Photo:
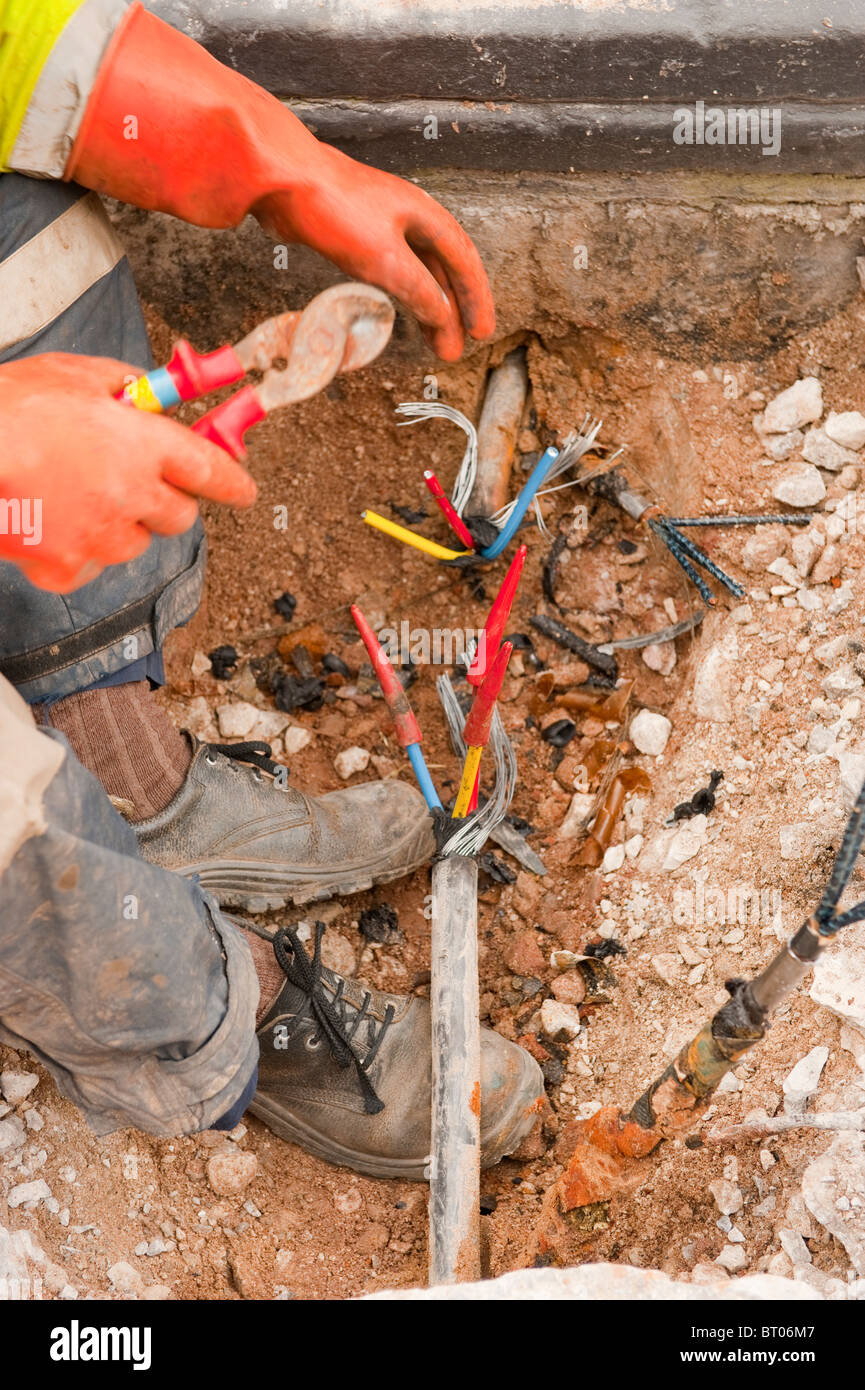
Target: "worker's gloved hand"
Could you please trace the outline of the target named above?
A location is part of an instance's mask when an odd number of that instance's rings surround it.
[[[6,509],[0,525],[0,559],[14,562],[36,587],[67,593],[94,579],[105,566],[132,560],[146,549],[154,535],[175,535],[186,531],[196,520],[198,496],[238,506],[251,505],[257,486],[247,472],[220,449],[164,415],[145,413],[112,398],[139,370],[111,359],[48,353],[0,366],[0,496]]]
[[[126,13],[103,60],[64,176],[143,208],[164,210],[200,226],[233,227],[250,211],[280,240],[305,244],[321,252],[350,276],[373,282],[397,298],[418,317],[434,349],[449,361],[460,356],[466,333],[481,340],[494,332],[494,311],[490,288],[475,246],[452,216],[416,185],[359,163],[318,141],[274,96],[212,58],[203,48],[136,4]]]
[[[432,347],[443,360],[457,360],[462,353],[466,334],[479,339],[491,336],[495,326],[493,302],[487,278],[475,245],[453,217],[424,190],[407,181],[355,161],[330,146],[316,142],[315,159],[309,162],[310,182],[299,192],[269,194],[252,209],[266,230],[279,240],[300,242],[314,248],[354,278],[375,283],[394,296],[418,318]]]

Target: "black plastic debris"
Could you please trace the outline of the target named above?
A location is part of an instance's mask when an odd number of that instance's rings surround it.
[[[297,598],[287,591],[274,600],[273,607],[277,613],[288,621],[292,621],[297,607]]]
[[[389,505],[392,512],[398,517],[407,525],[411,526],[417,524],[427,518],[429,514],[425,508],[414,509],[410,507],[397,504],[390,500]]]
[[[516,873],[497,856],[492,851],[487,851],[479,857],[479,869],[489,877],[493,882],[501,884],[509,884],[515,882],[517,877]]]
[[[667,823],[669,824],[692,817],[699,814],[707,814],[714,808],[716,801],[715,792],[724,775],[722,771],[716,769],[711,772],[708,786],[697,791],[690,800],[679,804],[675,807]]]
[[[302,708],[314,711],[320,709],[323,703],[325,686],[322,678],[315,676],[303,679],[285,673],[277,676],[273,681],[272,690],[276,707],[283,712],[290,713]]]
[[[476,515],[471,516],[463,516],[462,520],[474,540],[476,549],[480,551],[489,547],[498,539],[500,533],[498,528],[488,518]]]
[[[249,668],[252,673],[258,688],[266,694],[272,694],[275,682],[284,671],[284,666],[277,652],[271,651],[262,656],[252,658],[249,663]]]
[[[541,1068],[546,1085],[553,1086],[559,1086],[564,1079],[565,1071],[562,1061],[555,1057],[550,1057],[541,1064]]]
[[[586,641],[557,620],[544,615],[535,615],[529,619],[534,628],[564,648],[574,653],[610,681],[615,682],[619,674],[618,662],[613,655],[599,651],[597,647]]]
[[[569,719],[563,718],[553,723],[543,730],[541,735],[542,739],[557,749],[562,749],[570,743],[577,733],[577,725]]]
[[[394,908],[386,903],[362,910],[358,920],[359,930],[366,940],[386,945],[397,945],[403,943],[405,938],[398,925],[398,914]]]
[[[348,666],[340,657],[333,653],[326,653],[322,659],[322,667],[325,672],[329,674],[337,674],[347,679],[350,675],[350,671]]]
[[[226,680],[232,675],[238,660],[238,654],[235,648],[229,645],[225,645],[213,649],[208,655],[211,665],[212,675],[219,680]]]
[[[495,1212],[498,1205],[498,1201],[497,1197],[491,1194],[482,1194],[479,1203],[479,1207],[481,1215],[489,1215]]]
[[[638,547],[636,543],[626,538],[622,537],[617,541],[617,547],[620,553],[624,555],[630,555],[635,553]]]
[[[614,956],[625,956],[627,952],[626,947],[617,938],[605,938],[598,942],[588,944],[584,949],[584,954],[597,959],[602,959]]]

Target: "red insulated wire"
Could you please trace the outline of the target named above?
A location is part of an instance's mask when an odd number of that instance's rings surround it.
[[[480,687],[491,664],[495,659],[507,624],[527,553],[527,546],[521,545],[515,554],[492,606],[473,662],[466,675],[468,683]]]
[[[467,548],[471,550],[475,550],[475,542],[470,532],[446,495],[435,473],[430,470],[426,470],[423,475],[427,486],[453,531]]]
[[[467,747],[487,746],[494,710],[514,644],[506,642],[502,646],[482,683],[477,689],[462,732],[463,740]]]
[[[410,705],[406,693],[376,635],[357,605],[351,605],[351,615],[363,640],[383,693],[385,701],[392,716],[399,741],[404,748],[422,741],[421,731]]]

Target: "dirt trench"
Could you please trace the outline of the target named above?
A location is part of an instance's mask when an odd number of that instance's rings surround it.
[[[557,750],[542,735],[558,710],[555,695],[541,708],[537,672],[527,652],[518,652],[502,697],[502,714],[518,755],[519,778],[513,811],[533,827],[529,840],[549,870],[539,879],[496,850],[496,865],[481,877],[480,944],[482,1022],[531,1049],[544,1065],[551,1108],[544,1130],[482,1179],[487,1273],[516,1267],[545,1190],[562,1170],[567,1124],[604,1103],[627,1105],[724,996],[724,979],[756,969],[813,905],[841,817],[835,766],[808,761],[793,736],[813,726],[822,675],[811,644],[859,631],[864,543],[852,534],[818,613],[770,595],[771,577],[742,567],[748,533],[712,531],[701,537],[711,555],[751,591],[742,603],[723,595],[698,629],[645,661],[640,651],[620,652],[621,676],[634,683],[625,723],[566,713],[577,725],[572,742]],[[480,627],[504,564],[475,581],[405,549],[361,525],[362,507],[427,509],[424,532],[445,542],[443,523],[428,503],[420,474],[430,463],[449,486],[462,453],[463,436],[443,421],[397,429],[393,406],[421,398],[432,371],[440,398],[477,418],[489,353],[483,350],[458,366],[419,369],[391,357],[257,428],[248,460],[261,492],[246,514],[207,508],[210,561],[205,603],[193,623],[170,639],[166,703],[178,722],[215,737],[214,709],[235,698],[273,709],[252,678],[249,662],[274,650],[279,637],[314,624],[354,671],[359,657],[347,605],[358,599],[376,625],[449,630]],[[97,1140],[44,1075],[21,1109],[39,1115],[19,1162],[50,1187],[55,1205],[0,1211],[0,1225],[31,1230],[48,1256],[49,1293],[70,1285],[80,1296],[337,1299],[425,1282],[426,1187],[364,1179],[309,1157],[249,1117],[229,1142],[257,1157],[257,1175],[241,1193],[219,1196],[210,1187],[205,1164],[220,1135],[160,1141],[130,1130]],[[767,465],[751,419],[763,402],[801,375],[820,376],[828,409],[856,409],[865,399],[865,314],[859,302],[766,360],[682,363],[588,328],[528,343],[532,391],[514,481],[546,442],[561,438],[588,414],[602,418],[605,445],[626,445],[625,466],[636,482],[673,513],[776,510],[770,490],[785,464]],[[584,1258],[618,1260],[699,1279],[726,1243],[707,1183],[733,1172],[746,1197],[739,1217],[749,1271],[787,1272],[776,1229],[797,1221],[819,1275],[845,1279],[850,1265],[842,1246],[809,1219],[797,1195],[805,1162],[827,1146],[826,1136],[798,1133],[725,1151],[670,1143],[649,1161],[640,1191],[613,1203],[611,1223],[585,1243]],[[551,540],[534,527],[525,532],[529,556],[510,627],[531,637],[542,664],[564,668],[575,659],[532,630],[530,616],[548,612],[594,643],[662,628],[691,614],[699,599],[669,555],[624,515],[575,487],[544,506],[550,533],[566,532],[551,604],[541,585]],[[324,917],[330,963],[391,991],[427,991],[429,872],[324,908],[277,915],[279,921]],[[798,995],[715,1103],[712,1119],[741,1119],[750,1109],[778,1110],[783,1077],[814,1042],[831,1048],[819,1104],[861,1103],[861,1077],[834,1016]],[[312,738],[289,762],[292,782],[313,793],[342,786],[333,759],[350,745],[370,752],[369,768],[355,778],[409,776],[381,701],[354,679],[330,688],[322,709],[290,716]],[[604,872],[578,863],[582,840],[560,833],[583,767],[604,738],[621,744],[624,763],[646,768],[652,791],[630,801],[613,843],[626,846],[622,866]],[[582,1029],[571,1043],[543,1038],[538,1011],[545,998],[568,998],[567,976],[550,965],[551,952],[612,938],[624,945],[596,1002],[582,1000]],[[780,919],[744,923],[676,921],[696,868],[710,885],[750,885],[780,893]],[[672,873],[653,863],[650,852],[674,806],[705,785],[713,767],[725,773],[695,856]],[[709,649],[733,635],[739,642],[727,717],[717,722],[694,714],[694,669]],[[428,762],[443,794],[453,794],[458,776],[428,667],[421,669],[410,696],[424,730]],[[673,733],[659,757],[641,756],[628,745],[628,718],[643,706],[668,717]],[[386,947],[365,942],[357,930],[360,911],[385,902],[396,910],[403,941]],[[778,828],[789,822],[814,824],[813,841],[795,862],[780,858]],[[241,658],[232,679],[217,682],[196,657],[228,643]],[[151,316],[156,358],[167,356],[171,334]],[[289,625],[272,608],[285,590],[298,600]],[[833,613],[834,578],[853,589],[853,602]],[[136,1272],[124,1281],[107,1273],[120,1261]],[[2,1064],[34,1069],[6,1049]],[[829,478],[828,499],[845,491],[838,478]],[[6,1165],[5,1188],[23,1176]],[[862,732],[851,716],[851,747]]]

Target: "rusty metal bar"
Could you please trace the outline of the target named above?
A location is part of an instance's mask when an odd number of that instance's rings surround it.
[[[432,876],[431,986],[432,1040],[432,1122],[429,1219],[429,1285],[471,1281],[480,1278],[480,1045],[477,922],[477,863],[475,858],[453,854],[435,862]]]

